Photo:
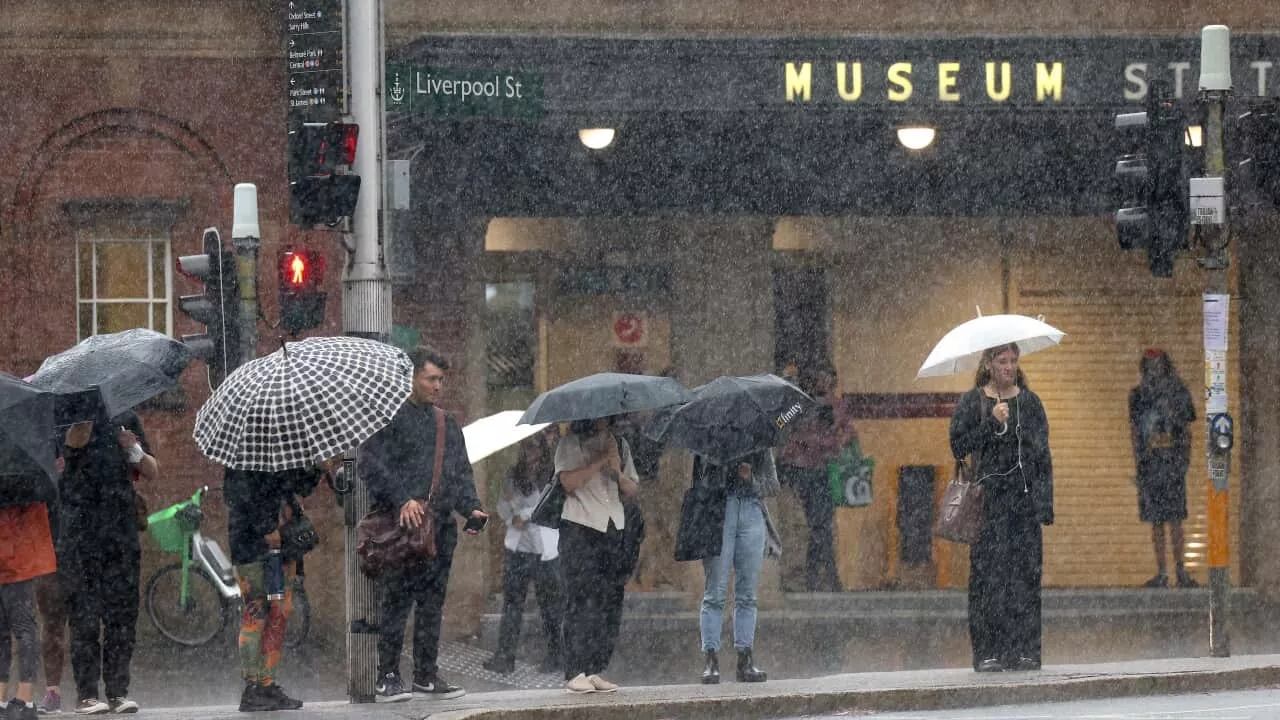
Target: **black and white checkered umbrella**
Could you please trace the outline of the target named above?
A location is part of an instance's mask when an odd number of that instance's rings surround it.
[[[353,449],[389,423],[412,391],[413,366],[404,351],[377,341],[351,337],[315,337],[287,343],[282,349],[239,367],[222,383],[197,414],[193,436],[204,455],[225,466],[242,470],[277,471],[308,466]]]

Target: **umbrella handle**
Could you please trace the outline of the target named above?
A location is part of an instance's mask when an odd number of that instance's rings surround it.
[[[1002,426],[1000,430],[995,433],[996,436],[1001,436],[1005,435],[1008,431],[1008,422],[1002,422]]]

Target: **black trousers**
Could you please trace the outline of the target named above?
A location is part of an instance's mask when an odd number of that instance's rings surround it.
[[[983,659],[996,658],[1007,666],[1023,657],[1041,661],[1041,616],[1042,528],[1036,518],[1029,495],[1022,492],[1020,483],[1017,488],[1005,489],[987,488],[984,500],[984,524],[978,541],[970,546],[971,567],[968,594],[968,612],[974,669]]]
[[[523,610],[530,582],[534,583],[538,606],[543,622],[547,657],[558,664],[562,664],[562,649],[561,634],[563,611],[563,594],[561,587],[559,559],[543,562],[538,554],[508,551],[505,555],[503,612],[499,629],[498,648],[495,656],[511,659],[515,657],[519,641],[523,616]]]
[[[791,486],[802,506],[808,529],[808,542],[805,567],[806,573],[806,589],[811,592],[829,591],[840,592],[843,588],[837,572],[834,549],[834,502],[832,498],[826,468],[812,469],[781,465],[778,468],[781,484]]]
[[[601,673],[606,669],[615,649],[620,628],[626,575],[619,571],[622,545],[621,532],[612,526],[604,533],[570,522],[563,522],[559,534],[559,551],[566,596],[563,629],[566,681],[580,674],[592,675]]]
[[[108,561],[104,557],[97,561],[86,558],[80,563],[80,576],[69,584],[67,598],[72,667],[77,689],[78,700],[98,697],[100,679],[107,698],[127,696],[130,683],[130,664],[135,645],[136,622],[139,608],[140,550],[126,547]]]
[[[452,518],[437,519],[436,557],[429,561],[386,574],[378,581],[382,599],[379,624],[378,667],[379,677],[391,672],[398,672],[409,611],[414,608],[413,657],[415,682],[424,683],[431,680],[438,670],[437,661],[445,595],[457,539],[457,527]]]

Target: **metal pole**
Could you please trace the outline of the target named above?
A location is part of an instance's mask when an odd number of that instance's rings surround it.
[[[232,240],[236,253],[236,267],[240,297],[240,343],[238,365],[252,360],[256,357],[258,308],[257,291],[258,257],[261,243],[256,186],[250,183],[240,183],[234,186]]]
[[[1226,389],[1229,286],[1228,282],[1230,228],[1227,212],[1230,204],[1224,202],[1219,220],[1202,226],[1207,254],[1200,261],[1206,272],[1206,290],[1204,300],[1205,386],[1208,390],[1205,416],[1208,480],[1207,488],[1208,566],[1210,589],[1210,654],[1215,657],[1230,656],[1228,629],[1230,578],[1229,541],[1229,480],[1230,452],[1213,447],[1211,423],[1216,415],[1230,417]],[[1200,102],[1204,107],[1203,123],[1205,177],[1222,180],[1226,171],[1224,128],[1225,105],[1231,90],[1229,55],[1229,32],[1227,26],[1213,25],[1202,28]]]
[[[384,61],[382,0],[346,0],[344,10],[347,35],[350,100],[350,112],[360,129],[354,170],[361,178],[361,189],[348,233],[344,234],[344,245],[350,250],[343,278],[343,329],[345,334],[387,341],[391,332],[391,289],[382,249],[383,190],[384,116],[381,100]],[[355,552],[355,525],[368,509],[369,501],[366,486],[357,479],[345,501],[347,612],[348,629],[347,642],[348,696],[352,703],[374,702],[377,666],[378,605],[375,585],[359,572]],[[358,464],[349,467],[358,479]]]

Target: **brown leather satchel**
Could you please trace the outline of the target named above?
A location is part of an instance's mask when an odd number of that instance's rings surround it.
[[[963,460],[957,459],[954,475],[945,488],[939,507],[934,532],[936,536],[955,542],[968,544],[976,541],[982,528],[983,508],[983,489],[980,483],[973,479],[974,471]],[[974,468],[977,462],[975,457]]]
[[[436,554],[434,501],[439,486],[445,443],[445,413],[433,405],[434,416],[436,423],[435,452],[430,489],[422,522],[418,527],[403,527],[399,520],[400,508],[368,512],[356,527],[356,551],[361,572],[369,578],[377,578],[388,570],[407,566],[419,561],[434,558]]]

